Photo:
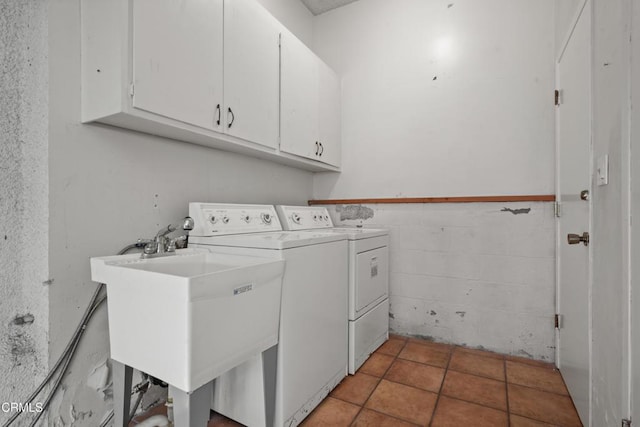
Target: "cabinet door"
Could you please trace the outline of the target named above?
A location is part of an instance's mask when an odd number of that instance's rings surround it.
[[[341,86],[340,80],[333,70],[324,63],[318,59],[319,63],[319,139],[321,146],[319,160],[326,163],[339,167],[341,163]]]
[[[281,114],[280,147],[281,151],[317,160],[319,136],[318,131],[319,85],[319,74],[318,59],[305,45],[289,32],[284,30],[282,34],[281,49]]]
[[[222,76],[223,0],[192,1],[184,0],[133,0],[133,80],[134,86],[133,107],[204,128],[216,130],[223,129],[217,124],[218,110],[222,104]]]
[[[256,0],[225,0],[224,5],[224,108],[225,132],[234,136],[274,148],[278,147],[279,127],[279,38],[281,26]]]

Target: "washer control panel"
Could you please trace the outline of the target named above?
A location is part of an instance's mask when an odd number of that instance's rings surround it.
[[[334,226],[330,217],[327,209],[323,207],[309,206],[290,206],[278,205],[276,208],[284,230],[301,230],[316,229],[333,228]]]
[[[194,221],[194,227],[189,235],[206,237],[207,236],[264,232],[273,231],[281,231],[282,227],[278,219],[277,213],[272,205],[253,205],[231,204],[201,203],[193,202],[189,204],[189,215]]]

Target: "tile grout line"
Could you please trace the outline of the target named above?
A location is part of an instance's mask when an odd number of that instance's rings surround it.
[[[507,425],[511,427],[511,411],[509,401],[508,381],[507,372],[507,362],[506,358],[503,359],[504,371],[505,393],[506,402],[507,416]]]
[[[384,355],[393,357],[391,362],[377,380],[375,386],[361,405],[355,405],[360,407],[350,424],[352,427],[361,414],[370,398],[383,380],[402,385],[416,390],[432,392],[428,390],[399,382],[386,379],[386,376],[389,372],[392,366],[399,360],[420,364],[426,366],[443,369],[443,366],[437,366],[409,359],[405,359],[399,356],[411,340],[400,338],[403,343],[401,348],[393,355],[385,353],[379,353]],[[449,370],[463,374],[489,380],[500,381],[495,378],[488,377],[451,369],[451,364],[453,356],[459,346],[451,345],[448,351],[448,357],[434,407],[428,426],[432,426],[433,421],[441,396],[444,396],[443,391],[446,378]],[[506,355],[500,355],[500,359],[502,359],[504,372],[503,376],[504,380],[506,397],[506,407],[507,420],[510,426],[511,420],[511,410],[509,402],[509,393],[508,388],[509,384],[507,370],[507,362],[515,363],[520,365],[537,366],[507,359]],[[570,398],[573,405],[573,400],[570,395],[557,393],[541,388],[514,383],[514,385],[530,389]],[[393,415],[389,414],[370,408],[365,408],[373,412],[405,422],[412,423]],[[454,398],[457,400],[496,410],[500,409],[476,402],[468,401],[464,399]],[[331,396],[335,399],[352,404],[352,402]],[[485,358],[493,358],[490,356],[484,356],[477,353],[477,356]],[[525,416],[525,418],[539,422],[539,420]],[[362,374],[374,377],[376,376],[364,373]],[[563,383],[566,387],[564,380],[561,375]],[[465,347],[461,347],[463,352]]]
[[[452,346],[449,353],[449,358],[448,358],[446,367],[444,368],[444,372],[442,380],[437,396],[428,426],[432,426],[432,425],[440,399],[441,398],[444,385],[451,362],[452,357],[456,347]]]
[[[385,413],[375,409],[369,408],[365,408],[368,410],[384,416],[388,418],[393,418],[391,419],[397,420],[403,423],[410,424],[417,427],[424,427],[419,424],[414,423],[390,414]],[[354,423],[350,424],[353,425],[353,424]]]
[[[389,365],[381,377],[379,377],[377,382],[375,386],[361,405],[359,410],[350,424],[350,426],[354,426],[353,425],[359,416],[365,408],[366,403],[368,402],[370,398],[373,394],[384,378],[384,377],[390,368],[395,362],[398,358],[398,356],[405,346],[408,341],[409,340],[405,339],[401,349],[397,353],[393,358],[392,362]],[[384,352],[380,354],[385,354]],[[362,374],[369,375],[364,373]],[[356,372],[357,374],[357,369]],[[379,411],[374,411],[377,412]]]

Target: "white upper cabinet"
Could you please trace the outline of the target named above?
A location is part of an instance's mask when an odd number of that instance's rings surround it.
[[[281,134],[280,147],[281,151],[316,160],[339,167],[341,157],[340,148],[341,144],[340,113],[340,81],[334,72],[299,40],[285,29],[282,36],[281,47]]]
[[[224,115],[225,132],[231,135],[275,148],[278,148],[279,126],[279,38],[282,27],[280,23],[274,18],[254,0],[225,0],[224,9],[224,93],[225,103]]]
[[[207,129],[218,130],[223,129],[216,121],[223,100],[223,67],[221,59],[223,54],[223,0],[195,1],[165,0],[133,0],[133,107]]]
[[[317,160],[319,152],[318,117],[319,70],[317,57],[298,39],[289,32],[285,30],[282,35],[281,48],[281,134],[280,149],[285,152]]]
[[[334,71],[323,62],[320,62],[319,71],[319,86],[320,90],[319,101],[319,139],[321,146],[321,153],[320,160],[326,163],[339,167],[341,164],[341,84],[340,80]]]
[[[336,75],[255,0],[81,0],[82,121],[103,123],[178,140],[241,153],[313,171],[338,171],[340,144],[339,106],[340,88]]]

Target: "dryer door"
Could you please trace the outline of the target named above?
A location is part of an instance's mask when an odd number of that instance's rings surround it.
[[[356,318],[364,313],[365,309],[384,298],[388,293],[388,280],[389,276],[388,265],[388,249],[386,246],[356,254],[355,279],[355,302]]]

